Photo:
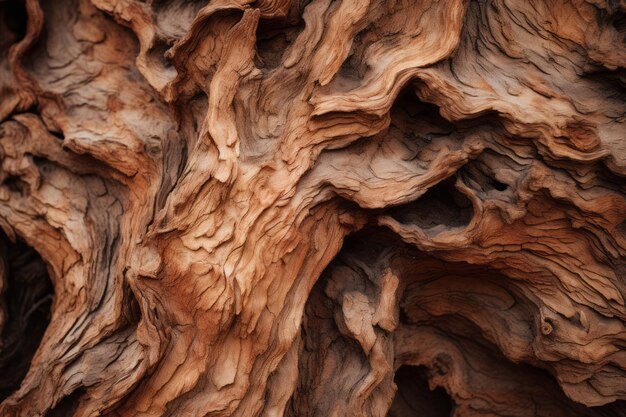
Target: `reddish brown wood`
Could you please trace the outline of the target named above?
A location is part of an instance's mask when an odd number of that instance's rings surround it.
[[[626,5],[623,1],[495,0],[478,1],[334,0],[8,0],[0,1],[0,228],[0,416],[312,416],[625,416],[626,410]]]

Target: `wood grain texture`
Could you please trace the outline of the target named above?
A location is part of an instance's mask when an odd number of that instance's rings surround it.
[[[249,417],[434,416],[626,416],[626,5],[625,1],[413,0],[0,0],[0,228],[0,416],[230,416]]]

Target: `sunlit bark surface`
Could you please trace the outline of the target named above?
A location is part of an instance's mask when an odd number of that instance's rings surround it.
[[[0,13],[0,416],[189,416],[258,417],[626,416],[626,2],[614,0],[432,0],[1,0]]]

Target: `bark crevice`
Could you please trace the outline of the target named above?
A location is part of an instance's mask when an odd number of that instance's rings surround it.
[[[13,242],[2,232],[0,232],[0,373],[0,402],[18,389],[29,368],[50,320],[50,310],[55,296],[46,266],[38,253],[18,238]]]

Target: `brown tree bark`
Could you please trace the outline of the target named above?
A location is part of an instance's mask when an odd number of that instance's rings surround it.
[[[0,2],[0,372],[0,416],[398,416],[626,416],[626,2],[579,0],[256,0],[4,0]]]

